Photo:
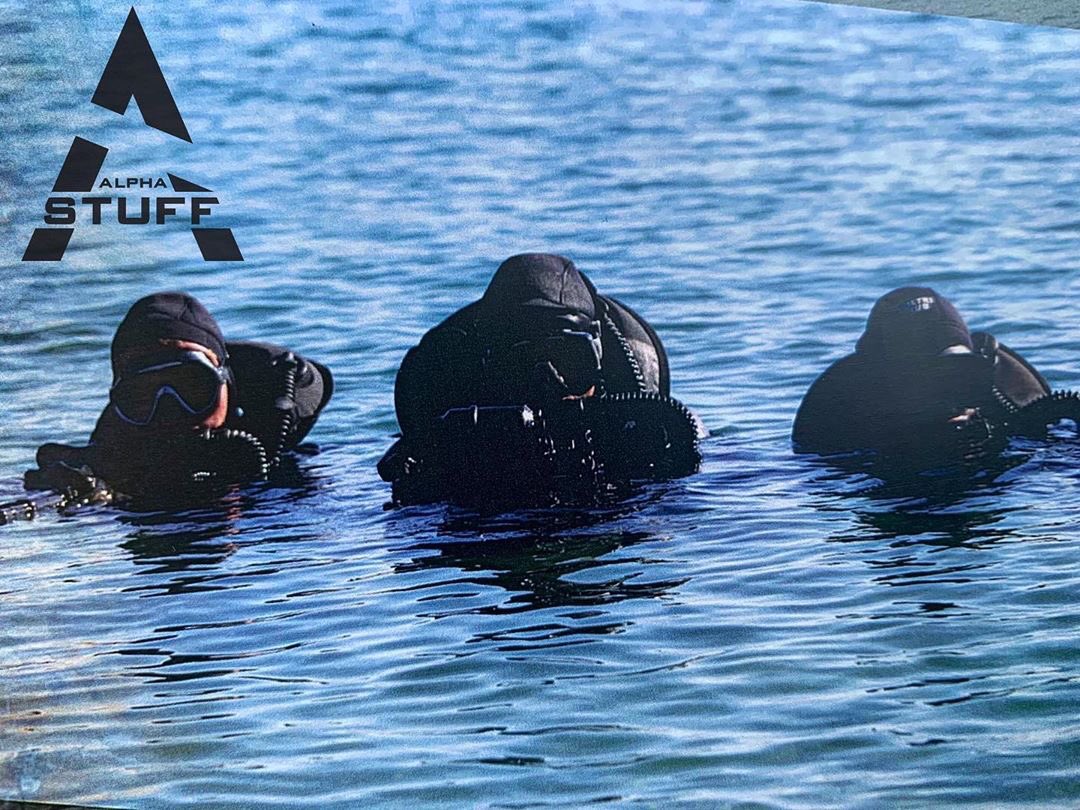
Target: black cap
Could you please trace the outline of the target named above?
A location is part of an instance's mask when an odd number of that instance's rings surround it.
[[[153,345],[163,339],[191,341],[212,350],[224,365],[227,359],[225,342],[218,324],[203,305],[192,296],[179,292],[162,292],[146,296],[134,303],[116,330],[111,349],[112,365],[114,375],[120,374],[119,359],[130,350]]]
[[[587,316],[590,320],[595,318],[594,289],[569,259],[558,255],[539,253],[530,253],[512,256],[500,265],[481,299],[486,310],[505,314],[518,308],[563,310]]]
[[[934,356],[951,346],[961,345],[969,349],[973,348],[969,331],[961,315],[949,301],[928,287],[904,287],[891,291],[877,300],[869,315],[866,328],[855,347],[858,354],[901,357]]]

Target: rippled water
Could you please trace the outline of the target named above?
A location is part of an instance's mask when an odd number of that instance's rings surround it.
[[[802,392],[821,369],[851,348],[873,299],[900,283],[929,283],[955,300],[970,322],[1026,353],[1058,388],[1080,385],[1076,249],[1080,212],[1080,33],[775,0],[700,4],[351,4],[142,2],[138,9],[195,142],[182,144],[88,103],[128,7],[87,0],[39,7],[0,6],[0,238],[2,245],[0,496],[12,497],[38,443],[85,438],[107,394],[109,338],[130,301],[152,289],[184,287],[206,301],[231,336],[273,338],[333,366],[339,391],[313,433],[323,452],[299,459],[295,487],[256,485],[197,512],[134,515],[96,508],[0,529],[0,797],[142,807],[403,804],[577,805],[592,801],[777,806],[1065,805],[1080,802],[1076,550],[1080,449],[1074,441],[1013,448],[1010,468],[992,480],[879,484],[790,454],[789,425]],[[501,259],[524,250],[560,251],[654,322],[670,352],[675,391],[712,427],[703,472],[606,509],[481,516],[435,506],[392,511],[373,467],[395,429],[391,390],[398,361],[429,325],[478,295]],[[184,229],[79,228],[63,263],[26,265],[18,261],[73,134],[110,145],[109,176],[175,173],[215,189],[246,259],[242,264],[204,265]]]

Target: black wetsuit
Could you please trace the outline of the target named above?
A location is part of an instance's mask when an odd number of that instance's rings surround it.
[[[329,368],[294,354],[285,348],[268,343],[248,341],[230,341],[226,344],[233,381],[229,384],[229,409],[223,428],[242,431],[252,435],[271,452],[286,452],[296,447],[308,433],[333,392],[333,381]],[[89,442],[108,453],[122,456],[126,448],[146,442],[147,430],[123,422],[110,404],[102,411]],[[290,357],[296,360],[293,402],[290,418],[282,431],[282,414],[276,407],[276,400],[282,396],[286,369],[284,361]]]
[[[681,475],[698,461],[695,430],[700,426],[682,405],[670,399],[670,371],[664,347],[654,329],[631,308],[611,297],[600,295],[590,281],[568,259],[548,254],[524,254],[510,258],[500,266],[481,299],[461,309],[427,332],[404,358],[396,379],[395,406],[402,437],[379,462],[380,475],[395,484],[395,498],[400,501],[442,499],[440,488],[461,476],[474,481],[480,467],[491,465],[488,483],[494,486],[535,473],[535,457],[514,469],[512,413],[502,427],[485,432],[482,425],[474,434],[478,441],[492,437],[492,450],[471,458],[472,445],[452,454],[456,470],[433,476],[409,495],[401,485],[432,453],[437,431],[447,426],[444,416],[453,409],[528,406],[547,416],[547,429],[573,422],[583,411],[598,415],[609,403],[622,402],[623,411],[610,410],[611,419],[633,424],[628,409],[637,407],[643,432],[654,413],[658,424],[666,419],[663,407],[675,414],[671,422],[689,426],[687,439],[671,440],[667,434],[681,431],[664,427],[665,453],[693,458],[693,464],[679,466]],[[562,356],[560,348],[530,353],[565,332],[592,336],[594,357],[593,377],[574,370],[581,360]],[[549,360],[554,389],[544,395],[533,372]],[[560,462],[579,452],[585,465],[587,448],[567,434]],[[620,450],[608,450],[607,473],[615,471]],[[594,425],[588,434],[602,440],[605,430]],[[567,397],[586,397],[568,404]]]
[[[293,449],[305,438],[333,393],[333,378],[328,368],[269,343],[239,341],[226,343],[232,379],[229,384],[229,407],[224,425],[212,434],[234,440],[232,445],[221,444],[220,458],[229,469],[229,479],[246,480],[266,471],[253,468],[254,459],[248,452],[249,436],[261,446],[261,458],[271,467],[283,453]],[[151,428],[136,427],[121,420],[110,403],[100,415],[88,445],[81,447],[50,443],[39,448],[37,455],[38,470],[30,470],[25,477],[29,489],[63,489],[73,482],[71,468],[86,469],[118,493],[143,497],[168,496],[172,487],[192,483],[185,478],[192,465],[207,462],[200,456],[203,445],[194,439],[178,442],[175,437],[159,435]],[[289,403],[281,399],[286,393],[291,394]]]
[[[495,304],[485,298],[460,309],[425,334],[418,345],[409,350],[400,366],[395,385],[395,409],[404,438],[425,430],[432,420],[451,408],[472,405],[507,405],[506,393],[487,381],[483,365],[489,347],[503,345],[513,340],[508,334],[517,303]],[[569,312],[582,314],[599,322],[602,348],[601,371],[605,393],[641,391],[670,395],[670,373],[666,353],[658,335],[640,315],[616,299],[598,294],[590,281],[567,260],[559,258],[570,267],[565,271],[576,277],[571,294],[546,293]],[[537,292],[530,284],[518,296],[523,301]],[[513,267],[511,258],[502,268]]]
[[[969,408],[979,412],[969,425],[990,434],[1017,410],[1051,393],[1047,381],[1021,356],[985,332],[969,333],[958,311],[931,289],[906,287],[890,292],[877,301],[855,352],[833,363],[810,387],[795,417],[792,438],[796,451],[825,454],[859,450],[899,451],[944,450],[965,428],[948,420]]]

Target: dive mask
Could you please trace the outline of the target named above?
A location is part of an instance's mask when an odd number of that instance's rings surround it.
[[[528,335],[499,351],[488,350],[484,360],[485,371],[490,384],[497,389],[508,389],[520,394],[535,394],[538,386],[546,388],[550,394],[558,397],[583,394],[591,387],[601,383],[601,369],[602,349],[599,323],[581,316],[563,315],[533,330],[533,334]]]
[[[216,367],[203,353],[191,351],[174,352],[142,360],[137,366],[127,368],[110,388],[110,400],[118,417],[125,422],[140,427],[145,427],[158,419],[165,404],[184,421],[196,420],[209,414],[218,406],[223,385],[230,379],[226,367]]]

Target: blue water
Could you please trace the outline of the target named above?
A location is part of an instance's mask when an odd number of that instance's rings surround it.
[[[323,452],[299,460],[299,487],[252,486],[197,512],[137,515],[97,507],[0,529],[0,797],[124,806],[574,806],[603,800],[638,806],[1059,806],[1080,804],[1077,512],[1080,507],[1080,448],[1075,441],[1012,448],[1011,468],[990,481],[883,485],[790,454],[789,427],[803,390],[828,363],[850,350],[874,298],[901,283],[931,284],[954,300],[970,321],[1028,355],[1057,388],[1080,386],[1076,248],[1080,214],[1080,32],[796,2],[443,4],[141,3],[137,7],[193,138],[190,146],[88,103],[128,8],[126,3],[89,1],[0,7],[0,333],[0,496],[12,497],[40,442],[84,440],[107,396],[110,334],[134,298],[160,288],[185,288],[205,300],[231,337],[272,338],[333,367],[339,390],[312,434]],[[391,394],[397,363],[427,328],[479,294],[501,259],[523,250],[559,251],[653,322],[670,351],[674,390],[712,429],[700,475],[647,489],[619,506],[483,517],[439,506],[393,510],[373,467],[396,428]],[[108,176],[177,174],[217,191],[216,223],[234,228],[244,263],[204,264],[184,227],[80,226],[61,264],[18,262],[73,135],[109,146]]]

